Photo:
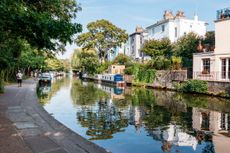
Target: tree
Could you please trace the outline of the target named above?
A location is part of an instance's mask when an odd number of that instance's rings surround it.
[[[171,57],[172,53],[172,46],[170,40],[165,38],[166,39],[158,40],[154,40],[154,39],[149,41],[145,43],[142,49],[141,49],[146,55],[151,56],[152,59],[149,61],[148,62],[148,66],[150,67],[158,70],[167,69],[169,68],[171,63],[169,58]]]
[[[192,67],[193,52],[194,53],[198,52],[197,51],[197,47],[200,39],[198,35],[194,33],[190,33],[186,35],[185,35],[179,39],[175,45],[174,46],[174,55],[178,57],[182,57],[182,61],[183,67]]]
[[[172,48],[171,43],[169,39],[165,38],[166,39],[158,40],[153,39],[146,42],[141,50],[142,51],[147,55],[152,57],[153,58],[160,57],[158,56],[170,57],[172,53]]]
[[[203,42],[206,47],[208,51],[214,51],[215,45],[215,32],[214,31],[211,31],[207,32],[203,41]]]
[[[75,50],[74,54],[73,55],[72,60],[71,62],[74,67],[72,68],[77,69],[83,71],[89,74],[95,74],[97,71],[98,65],[99,67],[99,63],[98,54],[97,56],[96,51],[91,49],[92,50]]]
[[[118,64],[124,65],[130,62],[131,62],[131,58],[126,55],[122,54],[118,54],[114,60],[113,63]]]
[[[109,52],[113,51],[113,49],[122,45],[122,43],[126,42],[128,38],[128,34],[126,34],[126,31],[119,28],[114,25],[110,22],[106,20],[102,19],[103,20],[98,20],[94,22],[89,23],[87,26],[88,32],[84,33],[77,38],[76,41],[78,45],[83,47],[83,49],[95,49],[98,53],[100,60],[101,58],[102,63],[104,62]]]
[[[1,18],[0,23],[0,89],[1,87],[6,75],[9,71],[13,72],[17,67],[20,55],[26,46],[24,44],[29,44],[31,48],[51,54],[64,51],[64,46],[68,43],[72,43],[74,34],[82,31],[82,28],[80,24],[74,23],[72,22],[80,8],[74,0],[29,0],[0,0],[0,14]],[[23,62],[30,62],[28,61],[20,61],[20,64],[26,64]]]
[[[0,13],[1,17],[0,24],[0,34],[3,36],[1,42],[8,39],[8,38],[13,39],[19,38],[28,41],[29,44],[36,47],[40,49],[45,49],[55,51],[60,51],[67,42],[72,42],[71,37],[82,30],[81,25],[76,23],[72,23],[72,19],[76,17],[77,11],[81,9],[74,0],[46,0],[34,1],[22,0],[18,1],[12,0],[2,0],[0,4]]]

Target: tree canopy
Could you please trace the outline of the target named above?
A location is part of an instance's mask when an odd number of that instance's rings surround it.
[[[72,64],[72,68],[76,70],[80,70],[85,72],[89,74],[93,74],[97,72],[97,69],[99,65],[99,61],[98,56],[95,50],[84,50],[76,49],[72,57],[71,64]]]
[[[118,47],[122,45],[122,43],[126,42],[128,38],[128,35],[125,30],[123,30],[117,27],[110,22],[106,20],[102,19],[103,20],[98,20],[94,22],[89,23],[87,26],[88,32],[84,33],[77,38],[76,41],[78,45],[83,47],[83,49],[94,49],[97,51],[100,58],[102,62],[105,60],[109,52],[112,52],[114,48]]]
[[[9,39],[14,39],[19,38],[25,40],[32,46],[34,46],[40,49],[54,50],[58,50],[63,49],[63,45],[66,45],[67,42],[72,42],[72,36],[77,33],[81,32],[82,28],[80,24],[74,23],[73,24],[71,20],[76,17],[76,12],[81,9],[74,0],[42,0],[37,1],[33,0],[22,0],[18,1],[12,0],[1,0],[0,7],[0,13],[1,17],[0,24],[0,32],[2,40],[0,40],[1,44]]]
[[[197,34],[193,33],[187,33],[189,34],[185,35],[178,40],[174,46],[174,55],[182,58],[183,67],[192,67],[192,65],[193,53],[197,52],[197,47],[199,43],[200,38],[201,39]]]
[[[23,68],[28,67],[41,67],[44,62],[44,58],[48,57],[48,54],[54,54],[58,52],[65,52],[65,44],[73,42],[73,36],[77,33],[82,31],[82,27],[80,24],[72,22],[75,17],[76,19],[76,13],[81,9],[75,0],[0,0],[0,14],[1,18],[0,23],[0,90],[2,89],[3,83],[5,78],[11,73],[13,77],[15,72],[21,65]],[[45,52],[47,56],[43,56]]]
[[[141,50],[147,55],[153,57],[151,58],[155,58],[161,56],[170,57],[172,53],[172,48],[170,40],[166,38],[165,38],[161,40],[157,40],[153,39],[146,42]]]

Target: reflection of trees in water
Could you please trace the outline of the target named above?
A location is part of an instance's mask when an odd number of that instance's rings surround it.
[[[42,105],[44,105],[50,102],[50,100],[61,88],[61,87],[65,86],[69,86],[70,82],[70,79],[68,78],[64,78],[64,77],[61,79],[59,79],[53,82],[52,84],[48,85],[49,84],[45,85],[44,85],[40,87],[38,85],[37,89],[37,93],[39,100]],[[44,93],[43,91],[47,89],[45,88],[50,88],[50,90],[49,91]]]
[[[113,137],[112,135],[118,132],[120,132],[124,131],[124,128],[128,126],[128,119],[124,116],[122,114],[116,107],[110,104],[105,101],[99,101],[97,106],[96,109],[92,110],[86,108],[82,108],[80,112],[77,113],[77,118],[81,125],[88,128],[86,134],[91,137],[90,140],[110,139]]]
[[[162,137],[153,132],[159,129],[163,132],[168,130],[168,125],[172,124],[178,126],[181,132],[191,136],[192,135],[197,138],[193,131],[192,122],[192,107],[204,108],[208,109],[213,108],[220,110],[225,109],[224,106],[229,106],[223,100],[219,101],[217,99],[204,96],[185,94],[181,94],[173,92],[167,92],[163,91],[133,88],[129,89],[129,92],[125,92],[125,99],[120,100],[116,100],[112,102],[108,101],[108,95],[104,92],[96,88],[92,83],[87,86],[82,86],[79,81],[72,86],[71,93],[74,103],[80,106],[80,110],[77,114],[77,118],[82,126],[87,128],[87,133],[91,138],[92,140],[101,139],[108,139],[112,138],[114,133],[123,131],[128,124],[136,126],[144,127],[153,138],[158,141],[162,141],[162,146],[165,151],[172,148],[170,142],[163,141]],[[206,146],[204,150],[210,150],[211,146]],[[200,141],[208,142],[209,140],[204,139]],[[124,109],[130,113],[124,113]]]
[[[75,105],[89,105],[96,104],[94,103],[98,100],[104,100],[104,99],[109,97],[109,95],[105,92],[102,90],[95,87],[93,83],[89,83],[89,84],[84,86],[80,80],[74,80],[72,85],[71,92],[71,96],[73,101]]]

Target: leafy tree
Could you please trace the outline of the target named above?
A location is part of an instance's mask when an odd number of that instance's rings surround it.
[[[0,5],[0,17],[1,15],[0,25],[0,82],[4,82],[9,73],[13,74],[17,68],[18,65],[22,65],[25,66],[29,61],[19,59],[20,56],[29,57],[29,50],[28,50],[21,55],[25,48],[28,49],[27,43],[31,46],[32,50],[36,49],[40,51],[45,51],[50,54],[50,53],[54,53],[59,51],[64,52],[64,45],[69,42],[70,43],[73,41],[72,36],[77,33],[82,31],[82,28],[80,24],[74,23],[72,22],[75,17],[77,12],[80,8],[74,0],[42,0],[37,1],[33,0],[27,1],[29,0],[1,0]],[[31,56],[31,60],[32,61],[35,56]],[[0,83],[0,88],[2,88],[2,83]]]
[[[172,53],[172,48],[171,43],[169,39],[165,38],[166,39],[158,40],[150,40],[144,44],[143,48],[141,50],[147,55],[152,57],[153,58],[160,57],[158,56],[170,57]]]
[[[81,69],[80,68],[80,62],[79,55],[81,51],[80,49],[75,49],[73,54],[71,58],[71,66],[74,71]]]
[[[215,32],[214,31],[211,31],[207,32],[203,41],[203,42],[206,47],[208,51],[214,51],[215,45]]]
[[[109,52],[112,52],[114,48],[115,48],[122,45],[122,43],[126,42],[128,38],[128,36],[125,31],[117,27],[110,22],[106,20],[102,19],[103,20],[98,20],[94,22],[89,23],[87,26],[88,32],[84,33],[77,38],[76,41],[78,45],[83,47],[85,49],[89,49],[93,48],[94,49],[98,52],[99,56],[100,60],[101,58],[102,63],[104,62]]]
[[[171,63],[169,59],[171,57],[172,53],[172,46],[170,40],[165,38],[166,39],[158,40],[151,40],[146,43],[145,44],[141,50],[146,54],[146,55],[151,56],[152,59],[149,61],[147,65],[151,68],[157,69],[158,70],[167,69],[169,68]]]
[[[64,66],[61,60],[60,60],[55,57],[51,58],[48,58],[45,60],[46,66],[42,68],[46,71],[63,71],[64,70]]]
[[[197,50],[197,48],[200,39],[198,35],[194,33],[190,33],[186,35],[185,35],[179,39],[175,45],[174,46],[174,55],[182,58],[183,67],[192,67],[193,52],[194,54]]]
[[[91,49],[92,50],[75,50],[75,51],[73,55],[72,60],[71,62],[74,67],[74,69],[82,70],[83,71],[89,74],[95,74],[97,71],[98,65],[99,67],[99,63],[98,54],[97,56],[96,51]]]
[[[4,36],[3,39],[7,39],[9,38],[14,39],[18,38],[26,40],[32,46],[34,46],[40,49],[56,50],[60,51],[67,42],[72,42],[71,37],[82,30],[81,25],[76,23],[72,23],[72,19],[76,17],[77,11],[81,9],[74,0],[51,0],[34,1],[22,0],[18,1],[12,0],[2,0],[0,4],[0,13],[1,17],[0,26],[0,34]]]
[[[118,64],[125,65],[130,62],[131,62],[131,58],[123,54],[118,54],[116,58],[114,59],[113,63]]]

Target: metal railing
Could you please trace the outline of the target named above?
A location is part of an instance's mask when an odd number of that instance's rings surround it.
[[[209,73],[204,73],[200,71],[198,72],[193,72],[193,79],[203,80],[212,81],[217,81],[230,82],[230,72],[229,74],[218,71],[213,72],[213,71]]]
[[[230,6],[229,8],[225,8],[217,11],[217,20],[220,20],[230,18]]]

